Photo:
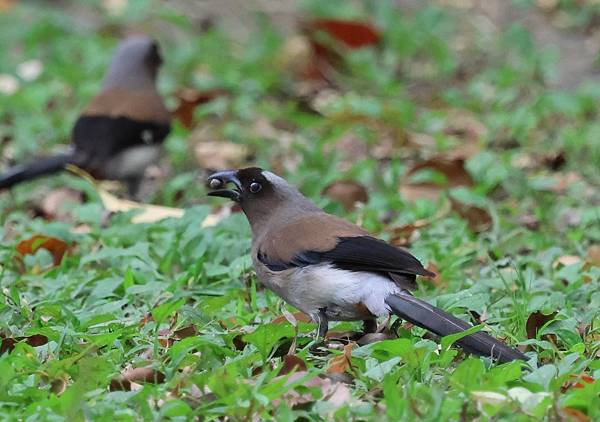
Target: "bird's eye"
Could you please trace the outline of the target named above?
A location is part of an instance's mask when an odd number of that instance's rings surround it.
[[[249,187],[249,189],[251,193],[255,193],[259,192],[262,188],[262,186],[260,183],[256,182],[252,182]]]

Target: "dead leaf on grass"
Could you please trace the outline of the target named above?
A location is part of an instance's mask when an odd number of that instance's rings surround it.
[[[39,334],[28,336],[11,338],[7,338],[0,334],[0,342],[1,340],[0,349],[0,355],[8,351],[12,351],[15,347],[18,342],[24,342],[33,347],[36,347],[44,345],[48,343],[48,339],[46,336]]]
[[[466,204],[458,201],[453,198],[450,198],[453,210],[466,220],[470,229],[476,233],[480,233],[490,229],[493,222],[492,217],[486,209],[470,204]]]
[[[526,331],[528,339],[536,339],[538,331],[547,323],[553,320],[557,313],[555,312],[548,315],[544,314],[540,311],[536,311],[529,316],[526,323]]]
[[[251,155],[248,146],[225,141],[204,141],[197,144],[194,148],[194,153],[197,161],[203,169],[214,170],[222,170],[241,167],[249,161]]]
[[[569,407],[562,407],[558,412],[561,417],[565,420],[579,422],[590,422],[591,418],[581,411],[577,409]]]
[[[297,311],[291,314],[295,320],[301,322],[305,323],[309,323],[312,322],[311,318],[307,315],[302,312]],[[271,324],[279,324],[287,322],[289,322],[288,318],[290,317],[285,315],[280,315],[273,320],[272,319]]]
[[[345,344],[343,353],[334,357],[330,360],[329,365],[327,369],[327,373],[343,373],[350,369],[351,365],[351,358],[353,346],[353,343],[350,343],[346,345]]]
[[[586,261],[590,266],[593,266],[600,267],[600,244],[594,244],[590,245],[587,252]]]
[[[322,195],[326,196],[333,201],[340,204],[348,211],[353,211],[356,207],[357,203],[361,203],[364,204],[368,202],[368,193],[365,187],[361,184],[352,180],[339,180],[327,186],[321,193]]]
[[[150,383],[154,384],[163,383],[165,380],[165,376],[162,372],[150,367],[141,367],[126,370],[118,377],[111,380],[110,387],[110,391],[132,391],[133,384],[144,383]]]
[[[176,108],[173,112],[174,117],[180,121],[184,127],[190,129],[194,127],[194,111],[198,106],[209,102],[217,98],[229,94],[226,90],[222,89],[200,90],[189,88],[183,88],[178,90],[175,95],[178,100],[178,104]]]
[[[307,369],[306,363],[299,357],[295,355],[285,355],[283,358],[283,364],[278,375],[285,375],[289,373],[301,371],[306,371]]]
[[[22,256],[36,253],[40,249],[46,249],[52,255],[54,267],[60,265],[63,257],[69,249],[68,244],[62,240],[54,237],[42,235],[35,235],[28,239],[19,242],[16,247],[17,252]]]
[[[67,222],[72,220],[72,216],[71,212],[73,206],[83,203],[83,196],[82,192],[69,188],[62,187],[55,189],[44,195],[42,199],[39,201],[38,208],[43,217],[50,220],[65,221]]]
[[[449,160],[444,157],[438,156],[412,166],[407,173],[404,180],[400,183],[399,190],[402,196],[409,201],[415,201],[421,199],[425,199],[434,201],[438,200],[442,192],[450,188],[462,186],[470,187],[474,185],[473,179],[465,168],[465,161],[461,159],[455,160]],[[445,183],[422,182],[413,182],[408,179],[425,170],[429,170],[442,175],[445,179]]]

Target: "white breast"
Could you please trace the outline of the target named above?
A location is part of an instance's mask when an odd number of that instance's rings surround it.
[[[360,320],[365,318],[364,312],[360,312],[362,304],[372,313],[377,316],[389,315],[390,309],[385,303],[385,299],[391,294],[400,292],[401,288],[388,278],[373,273],[348,271],[337,269],[328,264],[320,264],[277,272],[270,271],[262,265],[257,266],[259,279],[268,287],[292,305],[315,318],[320,309],[327,308],[326,314],[330,320]]]

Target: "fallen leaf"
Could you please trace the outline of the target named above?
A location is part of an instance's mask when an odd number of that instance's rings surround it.
[[[235,168],[239,168],[249,161],[250,157],[250,152],[248,146],[226,141],[204,141],[196,144],[194,148],[194,153],[197,161],[203,169],[214,170],[222,170]]]
[[[165,382],[165,375],[156,369],[149,367],[140,367],[126,370],[118,377],[110,381],[110,391],[131,391],[134,383],[151,383],[156,384]]]
[[[574,408],[569,407],[566,407],[559,409],[558,414],[565,420],[579,422],[589,422],[592,420],[586,414],[579,410]]]
[[[481,151],[482,145],[482,140],[487,136],[488,130],[486,126],[481,122],[469,111],[462,109],[452,109],[447,112],[446,123],[444,130],[444,134],[454,137],[457,141],[457,145],[454,145],[451,150],[443,155],[450,160],[466,160],[474,156]]]
[[[502,394],[496,392],[488,391],[472,391],[471,395],[478,405],[487,404],[494,405],[498,405],[503,403],[507,401],[508,397]]]
[[[600,267],[600,244],[594,244],[590,245],[587,252],[586,261],[590,266],[593,266]]]
[[[73,206],[83,203],[83,196],[81,192],[70,188],[61,187],[53,190],[43,196],[37,207],[39,211],[46,219],[53,220],[63,221],[67,222],[72,220],[72,214],[71,214]]]
[[[518,219],[519,223],[520,224],[526,228],[533,231],[537,231],[539,229],[540,223],[539,219],[534,215],[529,213],[521,215]]]
[[[333,201],[339,203],[348,211],[353,211],[356,207],[357,203],[360,203],[364,204],[368,202],[368,193],[365,187],[359,183],[352,180],[339,180],[325,187],[321,193],[321,194],[327,197]]]
[[[381,35],[378,29],[369,23],[349,20],[327,18],[325,19],[316,19],[306,24],[305,31],[314,39],[316,35],[315,31],[322,31],[326,33],[334,39],[344,44],[347,48],[355,49],[378,44],[381,39]]]
[[[48,343],[48,339],[46,336],[39,334],[34,335],[25,337],[7,338],[1,335],[0,336],[0,342],[1,340],[0,349],[0,355],[8,351],[12,351],[15,347],[18,342],[24,342],[33,347],[36,347],[44,345]]]
[[[175,95],[179,103],[173,113],[174,117],[180,121],[184,127],[190,129],[194,127],[194,111],[198,106],[209,102],[219,97],[226,95],[228,93],[225,89],[199,90],[188,88],[183,88],[178,90]]]
[[[51,391],[58,396],[62,395],[65,391],[68,385],[68,383],[66,379],[62,378],[58,378],[53,380],[50,384],[51,386]]]
[[[99,187],[96,188],[96,189],[106,210],[110,212],[126,212],[134,210],[138,210],[142,211],[132,218],[131,222],[135,224],[156,222],[166,218],[181,218],[184,213],[183,209],[169,207],[150,204],[145,204],[129,200],[119,198],[111,194],[107,191]]]
[[[450,198],[453,210],[466,220],[470,229],[478,234],[489,229],[492,225],[493,221],[491,216],[488,211],[480,207],[470,204],[466,204],[458,201],[453,198]]]
[[[575,172],[571,171],[572,172],[566,172],[556,173],[553,178],[555,182],[553,186],[551,186],[550,190],[555,193],[560,194],[566,192],[572,185],[577,183],[581,181],[582,179],[581,175]]]
[[[302,322],[304,323],[308,323],[312,322],[311,318],[309,316],[302,312],[295,312],[292,314],[296,321]],[[288,322],[286,315],[281,315],[272,320],[271,324],[279,324],[283,323]]]
[[[0,13],[5,12],[12,8],[16,3],[16,0],[0,0]]]
[[[343,373],[350,369],[351,365],[351,360],[350,360],[352,353],[353,345],[354,344],[350,343],[346,345],[345,344],[343,353],[334,357],[330,360],[329,365],[327,369],[327,373]]]
[[[305,387],[319,389],[321,396],[320,400],[330,403],[333,407],[327,410],[332,412],[342,406],[350,404],[354,401],[350,390],[346,384],[334,381],[326,377],[315,376],[304,381],[301,385]],[[316,401],[316,399],[310,391],[306,392],[299,392],[293,389],[284,394],[281,399],[275,399],[272,404],[276,408],[283,400],[288,407],[293,408]],[[286,386],[296,382],[307,377],[308,373],[305,371],[298,371],[287,375]]]
[[[578,389],[585,388],[586,385],[594,383],[595,379],[591,376],[587,374],[570,374],[570,380],[565,381],[561,387],[561,392],[566,392],[569,388],[574,388]]]
[[[560,266],[567,266],[575,264],[582,262],[581,258],[579,256],[571,255],[565,255],[558,257],[553,263],[553,267],[556,268]]]
[[[420,233],[419,229],[426,226],[419,222],[424,220],[418,220],[413,223],[399,226],[391,228],[391,232],[392,236],[390,239],[390,243],[396,246],[407,247],[409,246],[420,237]]]
[[[111,15],[116,16],[122,16],[128,4],[128,0],[102,0],[102,5],[107,12]]]
[[[406,180],[400,183],[399,190],[402,196],[409,201],[415,201],[421,199],[425,199],[437,201],[444,190],[455,187],[464,186],[468,187],[473,186],[474,182],[464,166],[465,163],[463,159],[451,160],[441,156],[438,156],[412,166],[408,171],[405,177]],[[422,182],[416,182],[407,180],[426,170],[441,174],[444,178],[444,183]]]
[[[289,373],[300,371],[306,371],[307,369],[306,363],[302,359],[295,355],[285,355],[283,358],[283,364],[278,375],[285,375]]]
[[[528,339],[536,339],[538,331],[547,323],[553,320],[557,313],[555,312],[551,314],[547,315],[544,314],[540,311],[536,311],[529,316],[526,323],[526,331]]]
[[[53,237],[41,235],[34,235],[34,236],[26,240],[19,242],[16,247],[17,252],[22,256],[30,254],[35,254],[40,248],[45,249],[50,252],[53,258],[54,267],[60,265],[62,259],[66,252],[68,251],[69,247],[63,240]]]
[[[426,280],[436,287],[439,288],[447,285],[447,281],[443,279],[442,278],[439,271],[438,267],[433,263],[430,262],[427,266],[426,269],[431,272],[435,274],[433,277],[429,277],[425,278],[423,277],[419,279],[423,280]]]

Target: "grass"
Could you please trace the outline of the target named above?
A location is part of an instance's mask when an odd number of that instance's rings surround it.
[[[92,185],[73,175],[65,174],[28,183],[0,195],[1,234],[0,255],[0,335],[5,339],[22,339],[0,357],[0,412],[5,420],[150,420],[219,419],[390,420],[598,420],[600,416],[600,290],[600,268],[592,246],[600,243],[600,197],[599,86],[590,83],[573,92],[552,91],[547,84],[555,75],[554,51],[535,46],[526,28],[512,26],[499,33],[484,33],[457,10],[430,5],[406,14],[387,3],[306,2],[307,15],[368,19],[384,32],[380,47],[343,52],[345,66],[332,96],[320,98],[318,114],[306,110],[295,91],[294,79],[279,57],[287,38],[263,18],[244,42],[218,27],[201,34],[191,20],[159,2],[129,1],[126,14],[112,16],[96,1],[83,5],[101,17],[91,22],[69,9],[59,11],[42,4],[17,4],[0,14],[0,72],[17,78],[19,89],[11,95],[0,94],[0,133],[3,163],[19,162],[64,144],[77,115],[98,87],[122,27],[136,25],[157,34],[166,56],[159,83],[171,106],[176,105],[175,91],[181,87],[225,89],[229,93],[195,109],[196,128],[208,128],[209,136],[175,123],[165,153],[173,169],[149,201],[186,209],[184,217],[147,224],[131,224],[132,212],[108,216]],[[434,343],[421,330],[395,324],[396,338],[342,351],[342,343],[334,340],[324,355],[309,352],[313,323],[272,322],[285,311],[295,311],[256,282],[249,255],[250,231],[243,216],[235,213],[213,227],[203,228],[200,223],[221,202],[209,200],[193,152],[194,142],[217,139],[248,145],[257,165],[276,169],[327,210],[359,223],[384,239],[395,239],[395,229],[420,221],[419,229],[410,230],[410,250],[440,273],[434,283],[422,279],[417,294],[469,321],[483,321],[491,333],[529,350],[529,367],[514,363],[498,365]],[[410,174],[415,162],[432,157],[447,156],[472,143],[480,148],[466,156],[465,168],[474,182],[467,186],[453,186],[454,175],[432,170]],[[370,201],[351,212],[319,193],[335,180],[350,178],[366,187]],[[85,193],[85,201],[73,205],[67,218],[39,216],[39,199],[64,185]],[[59,238],[71,247],[58,266],[46,249],[20,257],[18,243],[39,234]],[[410,200],[398,193],[399,186],[415,180],[448,184],[437,200]],[[449,208],[449,198],[481,207],[492,219],[484,230],[472,231],[468,219]],[[154,368],[142,389],[111,388],[111,381],[133,366]],[[35,80],[25,81],[16,74],[19,64],[40,59],[44,70]],[[306,366],[306,371],[280,377],[290,349]],[[358,330],[359,324],[338,323],[334,331]],[[553,316],[539,321],[539,313]]]

